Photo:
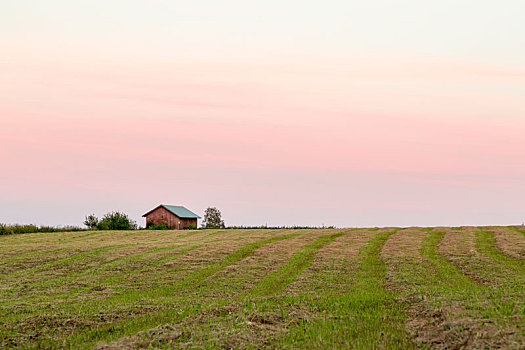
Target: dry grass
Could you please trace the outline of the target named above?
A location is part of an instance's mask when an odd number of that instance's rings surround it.
[[[501,266],[489,256],[479,241],[483,238],[476,228],[465,227],[460,229],[438,228],[426,231],[424,236],[417,234],[418,239],[410,240],[392,236],[391,241],[403,241],[409,245],[403,244],[398,245],[405,251],[413,252],[419,248],[419,254],[382,254],[386,257],[389,267],[387,277],[395,289],[404,295],[403,299],[408,306],[406,327],[415,340],[432,348],[440,349],[459,348],[518,348],[525,340],[524,334],[520,329],[525,321],[523,314],[523,284],[515,283],[517,276],[510,270]],[[405,233],[401,230],[397,235]]]
[[[400,258],[413,258],[422,259],[420,251],[423,239],[427,236],[425,232],[420,230],[422,229],[415,227],[404,229],[399,231],[390,237],[383,248],[381,255],[383,259]]]
[[[439,253],[456,266],[466,275],[479,283],[486,284],[490,283],[489,278],[484,272],[484,267],[490,263],[490,259],[476,250],[476,227],[465,227],[461,230],[454,230],[447,228],[437,228],[435,229],[446,233],[442,241],[439,245]]]
[[[262,247],[256,251],[253,255],[249,256],[235,264],[229,266],[224,270],[214,275],[210,283],[221,285],[221,288],[210,289],[218,294],[219,290],[223,296],[226,291],[230,296],[237,294],[241,291],[249,290],[259,281],[270,272],[275,270],[284,263],[289,260],[294,253],[303,246],[313,241],[317,236],[311,232],[306,232],[298,236],[285,240],[273,242]]]
[[[320,249],[309,267],[305,269],[297,279],[285,289],[284,293],[294,295],[309,293],[318,293],[319,290],[330,291],[341,291],[343,286],[350,287],[352,284],[352,279],[355,273],[359,252],[362,247],[376,234],[382,230],[372,232],[366,229],[360,229],[351,231],[347,234],[337,238],[331,243]]]
[[[515,231],[505,227],[489,227],[489,229],[495,233],[495,236],[498,247],[505,253],[511,256],[518,258],[525,259],[525,236],[520,232]]]
[[[205,348],[412,348],[421,346],[439,349],[458,348],[520,348],[525,342],[525,275],[523,259],[524,235],[518,231],[496,227],[483,229],[471,227],[426,229],[413,227],[405,229],[307,230],[225,230],[44,233],[0,237],[0,348],[7,348]]]

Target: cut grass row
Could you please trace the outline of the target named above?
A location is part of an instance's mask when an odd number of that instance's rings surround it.
[[[133,305],[144,301],[149,304],[154,303],[166,303],[172,307],[170,309],[155,313],[155,312],[133,318],[132,320],[121,321],[112,327],[111,333],[107,335],[107,326],[101,326],[84,333],[77,338],[74,334],[70,340],[74,344],[77,340],[87,347],[91,346],[91,342],[100,340],[99,336],[103,334],[114,337],[119,335],[119,331],[127,330],[133,332],[152,325],[150,322],[158,322],[158,320],[170,320],[173,315],[173,309],[179,310],[176,315],[182,315],[186,313],[182,310],[200,310],[200,308],[189,307],[194,303],[188,303],[183,296],[176,294],[190,287],[195,288],[204,282],[207,278],[228,266],[249,256],[257,249],[269,243],[290,238],[298,235],[294,234],[282,235],[257,241],[253,243],[249,243],[231,253],[221,260],[215,263],[210,264],[201,269],[197,269],[175,283],[167,286],[155,286],[147,290],[133,290],[117,294],[91,304],[92,305],[73,306],[68,309],[69,314],[81,313],[81,309],[88,309],[92,311],[98,310],[116,309],[124,305]],[[37,344],[37,346],[48,344],[47,342]],[[162,300],[163,296],[167,300]],[[96,304],[101,301],[101,305]],[[123,325],[118,325],[123,322]],[[58,343],[51,343],[55,345]]]
[[[18,264],[42,259],[44,265],[6,274],[0,293],[0,342],[1,347],[48,348],[138,347],[172,348],[182,347],[219,348],[381,348],[517,346],[524,337],[524,280],[523,259],[507,255],[499,249],[492,230],[458,228],[447,230],[425,228],[419,234],[418,249],[407,249],[408,256],[380,258],[385,242],[405,236],[401,229],[339,230],[300,230],[195,231],[190,233],[145,232],[142,238],[123,232],[116,236],[82,235],[77,246],[72,239],[59,245],[56,237],[52,238],[54,247],[42,237],[27,238],[21,241],[25,249],[33,249],[36,255],[12,259]],[[36,250],[41,243],[53,249],[70,249],[66,256],[59,254],[55,259]],[[7,257],[10,248],[18,249],[11,240],[9,245],[0,247]],[[496,342],[488,339],[492,332],[500,332]],[[448,245],[460,240],[453,250]],[[73,271],[63,273],[69,265]]]
[[[416,346],[408,338],[403,327],[403,306],[396,302],[394,293],[389,293],[383,285],[384,281],[385,266],[379,256],[383,244],[394,231],[379,233],[361,249],[357,274],[358,286],[350,293],[345,293],[346,290],[324,295],[281,295],[282,291],[303,271],[310,266],[318,251],[339,237],[344,236],[344,232],[320,237],[304,246],[279,268],[271,272],[251,289],[238,298],[231,299],[229,304],[216,304],[212,309],[201,310],[198,324],[191,323],[191,328],[182,321],[171,327],[158,329],[153,332],[145,332],[135,338],[135,345],[139,344],[163,348],[180,346],[189,341],[195,346],[206,348],[236,346],[249,346],[248,341],[255,336],[253,327],[259,327],[259,344],[272,348],[293,347],[333,347],[367,349],[377,347],[399,347],[408,348]],[[261,337],[264,333],[273,335],[268,339]],[[310,319],[305,316],[310,314],[316,315]],[[118,342],[115,347],[120,346],[124,343]]]
[[[204,285],[208,278],[230,266],[252,255],[258,249],[268,244],[295,237],[303,233],[291,233],[251,243],[233,252],[220,261],[192,273],[178,283],[162,290],[160,295],[153,296],[149,293],[148,298],[158,299],[160,297],[164,297],[182,292],[190,288],[194,289],[199,288],[207,288],[208,284]],[[182,317],[177,317],[180,321],[200,313],[205,313],[226,306],[239,299],[238,295],[230,295],[227,299],[221,298],[217,300],[208,300],[208,305],[199,304],[198,307],[182,308],[179,313]],[[172,312],[169,310],[157,313],[153,319],[148,315],[141,326],[142,330],[147,329],[164,321],[173,323]],[[315,241],[315,247],[308,246],[307,250],[310,254],[312,249],[321,247],[323,242],[325,244],[341,234],[337,234],[328,238],[322,237]],[[134,334],[138,326],[136,322],[132,322],[121,328],[115,327],[116,332],[121,329],[126,331],[123,333]],[[305,256],[305,251],[298,254],[303,257]],[[180,296],[178,302],[185,303],[184,299],[180,300]],[[264,281],[263,285],[268,285],[268,280]],[[125,298],[129,303],[129,293]]]
[[[292,344],[296,348],[349,348],[365,349],[381,347],[416,347],[406,335],[403,325],[403,306],[396,302],[395,295],[383,287],[384,281],[385,265],[379,257],[382,245],[395,231],[379,233],[362,248],[359,257],[358,268],[355,272],[357,276],[357,286],[349,293],[345,285],[342,291],[334,290],[330,293],[286,295],[281,295],[281,291],[311,264],[317,252],[342,234],[340,233],[320,238],[306,245],[278,269],[270,273],[251,290],[246,293],[241,303],[235,306],[234,317],[231,313],[218,312],[197,325],[192,324],[191,333],[187,328],[161,339],[150,336],[148,340],[142,339],[145,344],[168,348],[175,343],[180,344],[189,340],[201,347],[222,347],[234,344],[239,346],[239,339],[249,339],[254,336],[253,325],[257,324],[261,333],[271,333],[272,327],[277,334],[273,334],[273,339],[257,339],[265,346],[272,348],[287,348]],[[228,333],[227,329],[235,329],[235,337]],[[338,268],[344,269],[344,260]]]
[[[285,287],[294,281],[299,274],[311,264],[318,250],[335,240],[335,239],[349,233],[346,231],[319,237],[314,241],[304,246],[300,251],[296,253],[284,264],[280,268],[269,273],[252,289],[246,295],[250,297],[260,297],[276,295],[280,295]]]
[[[421,257],[411,256],[390,260],[391,280],[410,303],[408,328],[414,334],[416,339],[432,347],[516,347],[523,339],[523,328],[525,320],[523,316],[524,307],[523,298],[524,276],[518,267],[521,262],[514,258],[507,256],[497,248],[493,233],[485,230],[477,230],[473,236],[471,232],[433,231],[428,230],[420,249]],[[460,251],[453,256],[447,247],[442,245],[446,233],[464,241],[472,239],[478,252]],[[507,333],[505,337],[494,337],[496,332]]]
[[[206,314],[221,315],[220,310],[225,307],[233,308],[232,304],[236,305],[240,303],[254,304],[253,298],[258,298],[272,294],[281,290],[292,281],[303,270],[309,265],[315,256],[315,252],[338,237],[347,233],[345,232],[339,232],[329,235],[324,235],[318,238],[314,241],[304,246],[297,252],[286,263],[276,270],[270,272],[250,290],[246,293],[241,293],[237,295],[231,295],[226,299],[222,298],[212,303],[208,303],[207,307],[196,309],[192,312],[186,313],[184,319],[200,314],[201,316]],[[281,240],[288,239],[299,235],[302,233],[296,233],[280,236],[250,244],[236,251],[220,262],[198,272],[183,281],[179,287],[179,291],[200,286],[212,275],[252,255],[256,249],[260,248],[264,245]],[[173,345],[173,341],[182,342],[188,339],[179,335],[174,339],[168,339],[170,342],[155,340],[155,346],[158,347],[163,345],[169,347]],[[209,333],[204,331],[200,334],[206,334],[206,339],[200,339],[205,342],[202,346],[209,346],[218,345],[218,339],[210,338]],[[196,326],[209,326],[211,323],[204,323]],[[195,326],[192,325],[192,332],[195,333]],[[220,320],[214,319],[214,321],[220,324]],[[115,347],[120,347],[120,343]]]
[[[165,250],[165,246],[152,246],[146,251],[109,262],[104,271],[100,270],[105,264],[99,253],[111,251],[129,245],[112,245],[113,241],[109,242],[107,246],[92,248],[85,248],[81,251],[62,257],[53,258],[40,257],[42,262],[31,268],[12,273],[8,277],[14,281],[15,285],[21,283],[29,277],[32,281],[31,285],[32,289],[39,289],[36,287],[47,287],[55,285],[62,285],[74,284],[79,280],[87,282],[90,289],[101,284],[111,285],[134,276],[148,273],[147,279],[159,281],[163,279],[162,273],[170,272],[157,268],[168,262],[175,260],[179,257],[191,251],[202,247],[207,241],[205,236],[203,239],[192,243],[189,247],[175,250],[151,259],[152,254]],[[111,268],[137,260],[142,256],[151,258],[144,260],[140,264],[124,265],[121,270],[114,273],[106,274],[102,272],[111,272]],[[66,276],[55,268],[74,262],[82,266],[73,269],[74,264],[69,264],[72,269]],[[188,236],[184,235],[173,240],[176,241]],[[81,258],[85,259],[81,261],[77,261]],[[98,280],[99,284],[93,283]],[[53,295],[49,298],[58,297]],[[2,302],[0,297],[0,306]]]
[[[318,310],[325,317],[300,322],[281,338],[277,347],[293,344],[299,348],[305,347],[314,348],[344,348],[363,349],[386,348],[400,348],[407,349],[417,347],[407,335],[404,326],[405,317],[403,304],[398,302],[396,294],[388,290],[385,286],[385,278],[386,266],[380,255],[382,247],[390,236],[395,234],[398,230],[377,233],[360,251],[354,289],[351,293],[345,290],[328,295],[302,295],[294,303],[305,304]]]
[[[490,231],[486,229],[482,229],[477,232],[476,247],[478,251],[482,253],[491,258],[497,262],[504,265],[508,268],[523,276],[525,275],[525,260],[523,259],[513,257],[509,255],[503,253],[498,247],[496,241],[494,232]]]

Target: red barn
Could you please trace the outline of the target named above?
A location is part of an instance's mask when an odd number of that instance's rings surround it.
[[[164,205],[162,204],[143,215],[146,219],[147,223],[151,222],[156,225],[165,223],[170,229],[175,229],[180,230],[190,226],[197,228],[197,219],[200,219],[200,217],[194,213],[182,206]]]

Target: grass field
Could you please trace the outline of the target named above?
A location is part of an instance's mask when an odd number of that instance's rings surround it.
[[[141,231],[92,231],[65,233],[38,233],[0,237],[0,348],[185,348],[382,348],[500,348],[521,349],[525,348],[525,230],[515,227],[464,227],[460,228],[392,228],[370,229]]]

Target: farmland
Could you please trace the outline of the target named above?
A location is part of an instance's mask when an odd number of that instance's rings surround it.
[[[525,341],[525,231],[520,227],[413,228],[263,230],[127,231],[95,231],[40,233],[0,236],[0,348],[91,348],[108,349],[131,348],[401,348],[523,348]]]

